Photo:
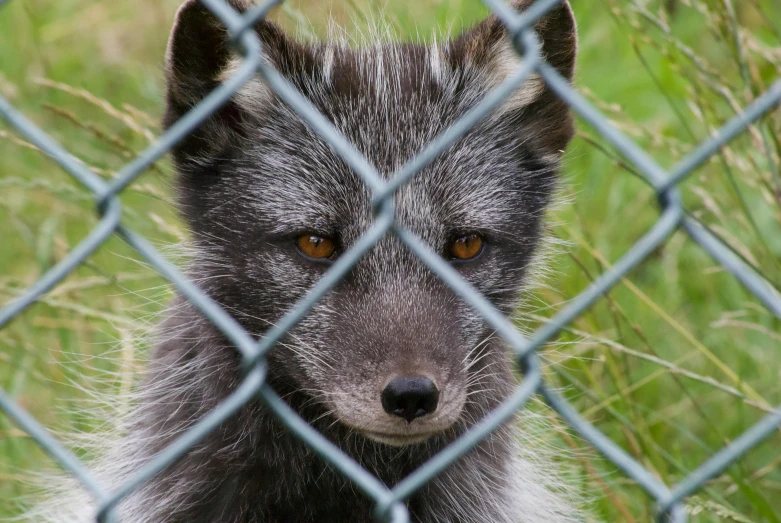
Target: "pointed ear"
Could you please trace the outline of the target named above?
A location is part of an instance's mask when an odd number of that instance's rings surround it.
[[[163,125],[167,129],[241,66],[241,56],[232,50],[228,42],[228,32],[219,19],[197,0],[186,0],[177,13],[169,41],[166,59],[167,105]],[[201,126],[184,142],[215,141],[228,138],[234,133],[241,131],[241,121],[263,110],[264,105],[272,101],[272,93],[257,76],[242,87],[227,104]],[[264,55],[282,74],[289,77],[311,73],[316,66],[315,58],[307,48],[290,38],[277,26],[271,22],[261,21],[254,28],[261,41]],[[251,0],[228,0],[228,4],[242,14],[252,6]],[[215,143],[210,143],[208,149],[214,149]]]
[[[512,74],[523,60],[513,46],[506,29],[497,16],[492,15],[461,35],[451,43],[449,57],[452,66],[457,69],[474,68],[487,87],[495,87]],[[519,125],[536,126],[539,144],[547,153],[558,153],[564,149],[574,133],[574,129],[567,105],[556,97],[544,84],[539,75],[534,74],[511,95],[499,110],[500,115],[519,119]],[[562,1],[537,21],[534,27],[540,40],[542,58],[555,68],[562,76],[571,81],[574,76],[577,51],[577,30],[573,12],[567,0]],[[522,12],[531,6],[535,0],[511,0],[510,4],[517,12]]]

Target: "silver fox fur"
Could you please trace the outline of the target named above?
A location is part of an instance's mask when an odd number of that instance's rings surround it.
[[[483,320],[395,238],[388,235],[269,353],[269,382],[298,413],[387,485],[394,485],[496,407],[517,385],[505,347]],[[341,253],[373,223],[369,190],[325,141],[258,79],[249,83],[232,100],[174,150],[180,210],[192,230],[195,253],[188,274],[257,338],[313,286],[331,261],[310,259],[298,252],[294,240],[303,234],[332,239]],[[464,278],[508,316],[516,309],[542,237],[542,219],[552,197],[562,154],[574,131],[569,110],[534,76],[494,113],[457,141],[399,191],[394,201],[398,220],[444,256],[457,237],[476,232],[486,245],[473,261],[452,261]],[[519,61],[498,18],[492,16],[453,40],[430,45],[379,42],[359,49],[336,43],[300,44],[268,21],[256,26],[268,59],[387,178],[507,77]],[[260,405],[253,402],[121,504],[122,521],[133,523],[254,523],[371,521],[372,504],[335,470],[289,433]],[[161,336],[129,412],[101,458],[92,464],[100,479],[114,488],[233,391],[241,378],[236,350],[191,304],[177,298],[161,327]],[[536,441],[534,416],[523,413],[446,470],[407,502],[413,521],[465,523],[568,523],[582,520],[573,499]],[[187,0],[179,11],[169,44],[166,127],[171,125],[238,66],[219,22],[197,1]],[[573,77],[576,48],[575,22],[566,0],[537,23],[544,57],[568,79]],[[410,421],[390,412],[379,399],[395,376],[424,376],[439,390],[436,408]],[[43,523],[83,522],[95,517],[92,501],[69,482],[60,494],[30,513],[27,520]],[[513,0],[516,10],[525,10],[532,0]],[[230,0],[240,12],[248,8],[247,1]]]

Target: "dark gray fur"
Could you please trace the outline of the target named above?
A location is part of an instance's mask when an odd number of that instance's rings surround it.
[[[390,487],[395,484],[504,400],[517,384],[505,348],[482,319],[392,236],[388,236],[269,354],[269,383],[305,419]],[[195,256],[189,274],[257,338],[311,288],[329,266],[300,256],[293,241],[299,234],[314,233],[337,238],[341,249],[349,248],[372,223],[371,196],[362,182],[316,133],[257,80],[174,150],[180,208],[192,231]],[[516,308],[541,239],[543,214],[551,199],[561,155],[574,131],[568,109],[535,78],[497,112],[467,134],[399,191],[396,199],[397,219],[440,253],[456,235],[477,231],[487,238],[486,251],[475,261],[455,264],[461,275],[507,316]],[[267,21],[256,26],[269,59],[385,177],[391,175],[503,79],[517,63],[501,24],[493,16],[454,40],[436,45],[376,43],[357,50],[338,43],[298,44]],[[335,522],[371,520],[372,503],[259,405],[253,402],[123,504],[126,521],[165,523]],[[241,380],[237,350],[189,304],[179,299],[161,328],[165,338],[157,347],[126,436],[109,454],[106,477],[116,484],[225,398]],[[577,513],[544,462],[524,447],[524,435],[511,424],[491,436],[408,501],[413,521],[549,523],[577,521]],[[222,27],[203,6],[190,0],[180,10],[169,47],[166,126],[170,126],[224,78],[235,64]],[[411,374],[430,375],[442,391],[438,411],[410,423],[383,413],[379,392],[392,376]],[[572,78],[576,48],[575,24],[566,1],[537,24],[546,58],[567,78]],[[424,442],[398,446],[365,437],[366,431],[405,435],[433,432]],[[532,1],[515,0],[514,6],[521,11]],[[232,0],[239,11],[248,6]]]

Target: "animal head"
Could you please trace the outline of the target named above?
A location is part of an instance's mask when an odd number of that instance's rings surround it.
[[[374,222],[370,191],[339,155],[258,77],[247,84],[222,108],[175,148],[180,207],[191,229],[197,253],[194,265],[203,287],[258,337],[304,297],[340,255],[355,245]],[[509,368],[494,343],[485,343],[492,331],[481,318],[391,233],[378,242],[270,353],[274,379],[306,394],[341,423],[377,441],[398,445],[415,443],[448,429],[465,416],[465,405],[492,391],[483,379],[492,376],[511,381]],[[534,75],[499,107],[413,177],[395,195],[396,220],[452,264],[462,277],[507,315],[514,310],[541,234],[541,220],[551,197],[562,153],[574,131],[568,108]],[[380,42],[355,49],[338,42],[299,43],[265,20],[255,26],[266,59],[387,179],[514,72],[521,62],[501,22],[493,15],[451,41],[429,44]],[[226,40],[226,29],[197,1],[188,0],[179,11],[169,45],[166,127],[171,125],[241,66]],[[572,79],[576,50],[576,25],[566,0],[536,23],[543,57],[566,78]],[[528,8],[532,0],[514,0],[516,10]],[[249,8],[245,1],[230,1],[239,12]]]

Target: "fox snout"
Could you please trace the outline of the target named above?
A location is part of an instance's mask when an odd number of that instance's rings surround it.
[[[405,366],[392,365],[382,368],[366,366],[349,382],[333,383],[333,389],[340,389],[329,395],[331,409],[341,422],[357,432],[373,440],[396,446],[403,446],[421,442],[450,428],[461,416],[467,394],[467,382],[461,375],[453,376],[448,369],[439,369],[435,372],[427,372],[420,366],[410,366],[406,372],[398,369]]]
[[[399,446],[421,441],[447,430],[460,419],[467,396],[469,370],[467,354],[480,338],[482,326],[478,320],[474,326],[465,320],[470,317],[464,304],[432,278],[428,281],[420,277],[416,287],[402,281],[387,282],[377,288],[346,289],[312,311],[309,321],[323,327],[314,330],[322,335],[317,340],[309,338],[307,354],[311,356],[301,363],[308,381],[317,381],[317,389],[323,392],[319,399],[337,420],[354,431],[371,439]],[[312,330],[302,331],[298,335],[302,341],[312,334]]]

